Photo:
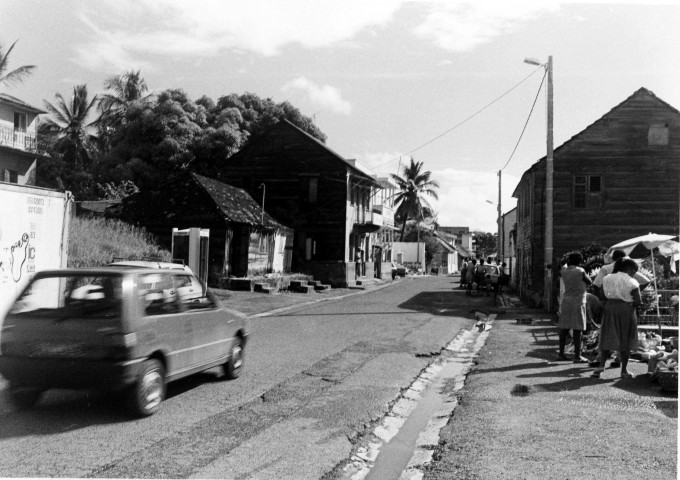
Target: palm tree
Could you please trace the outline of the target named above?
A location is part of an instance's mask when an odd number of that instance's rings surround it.
[[[59,92],[55,96],[55,104],[45,101],[45,107],[51,115],[46,121],[42,130],[53,138],[54,142],[53,147],[56,152],[63,154],[65,161],[75,170],[89,166],[95,137],[91,132],[97,120],[88,123],[88,119],[98,101],[96,94],[91,100],[88,95],[87,86],[83,84],[74,87],[72,100],[68,103]]]
[[[100,135],[107,149],[110,138],[110,134],[117,128],[123,124],[125,120],[125,115],[129,108],[134,105],[147,106],[153,97],[153,93],[148,93],[148,87],[144,79],[142,78],[140,70],[136,71],[132,70],[121,75],[111,77],[107,79],[104,85],[109,92],[105,93],[100,96],[98,107],[101,113],[98,126]]]
[[[9,57],[17,41],[15,41],[5,53],[1,43],[0,46],[0,85],[9,86],[13,84],[20,83],[26,77],[32,73],[37,67],[33,65],[22,66],[8,72]]]
[[[395,196],[395,202],[397,205],[397,216],[403,219],[400,239],[403,238],[407,222],[410,219],[423,220],[423,210],[432,212],[433,210],[425,197],[428,196],[438,200],[438,195],[436,189],[440,187],[437,182],[430,179],[431,175],[430,171],[421,171],[423,166],[423,162],[415,162],[411,157],[409,166],[405,166],[403,177],[395,174],[391,175],[400,190]]]

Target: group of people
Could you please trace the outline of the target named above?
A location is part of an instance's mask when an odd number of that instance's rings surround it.
[[[629,378],[633,376],[627,369],[630,353],[636,350],[638,341],[636,307],[641,304],[641,290],[650,282],[638,272],[638,265],[636,261],[626,256],[623,251],[617,250],[612,253],[612,263],[603,266],[593,282],[580,265],[583,261],[581,253],[573,253],[568,256],[567,264],[560,272],[560,287],[561,291],[558,327],[559,331],[559,349],[558,360],[569,360],[564,353],[569,330],[573,332],[574,356],[573,363],[588,363],[596,368],[591,376],[599,379],[613,350],[619,353],[614,362],[620,363],[622,378]],[[588,326],[588,322],[600,323],[600,329],[597,359],[591,363],[581,355],[582,334]]]
[[[501,293],[502,287],[508,284],[509,277],[506,272],[506,263],[499,264],[494,261],[492,257],[488,257],[486,261],[482,258],[478,261],[474,258],[465,258],[462,264],[460,282],[460,288],[466,288],[466,294],[471,295],[474,287],[476,286],[477,293],[481,294],[484,290],[488,296],[492,291],[495,294]],[[492,270],[498,268],[498,275],[495,281],[491,274]]]

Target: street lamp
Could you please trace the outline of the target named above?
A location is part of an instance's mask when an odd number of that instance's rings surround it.
[[[552,280],[553,274],[552,270],[553,262],[553,57],[549,55],[547,63],[542,63],[532,58],[525,58],[524,62],[531,65],[542,66],[546,69],[548,79],[547,86],[547,110],[546,169],[545,188],[546,192],[545,225],[545,234],[544,257],[545,264],[544,289],[544,298],[548,311],[552,306]]]

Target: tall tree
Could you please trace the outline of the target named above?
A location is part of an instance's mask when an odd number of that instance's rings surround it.
[[[40,129],[52,139],[54,151],[63,155],[64,161],[76,170],[90,166],[93,151],[95,137],[93,133],[93,128],[97,120],[89,121],[98,100],[96,95],[90,99],[88,94],[87,86],[83,84],[73,87],[73,95],[70,101],[66,101],[60,93],[55,94],[55,103],[45,102],[45,106],[50,115]]]
[[[411,157],[409,165],[404,167],[403,177],[392,173],[392,178],[397,184],[399,191],[395,197],[395,202],[397,206],[396,216],[402,220],[402,228],[400,238],[404,238],[404,233],[408,219],[414,219],[420,221],[424,218],[424,209],[433,211],[426,197],[431,197],[438,200],[438,195],[436,189],[440,187],[437,182],[431,179],[431,171],[422,171],[423,166],[423,162],[416,162]]]
[[[8,86],[22,82],[25,78],[33,72],[37,67],[34,65],[21,66],[13,70],[9,70],[9,57],[17,41],[15,41],[5,53],[3,46],[0,43],[0,85]]]
[[[154,95],[148,91],[148,87],[139,70],[135,71],[131,70],[120,75],[108,78],[104,85],[107,91],[99,96],[98,106],[101,113],[97,126],[101,143],[104,150],[109,151],[111,144],[111,135],[124,123],[127,110],[134,106],[151,108],[151,102]]]

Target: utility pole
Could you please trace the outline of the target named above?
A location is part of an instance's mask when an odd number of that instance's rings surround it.
[[[548,78],[547,89],[547,136],[546,145],[547,149],[546,158],[546,177],[545,181],[546,197],[545,240],[545,249],[544,253],[545,269],[545,274],[544,297],[546,309],[550,311],[552,307],[553,254],[553,112],[553,57],[549,55],[547,66],[546,64]]]
[[[501,188],[501,178],[502,172],[500,169],[498,172],[498,197],[497,210],[498,216],[497,221],[498,225],[497,248],[497,262],[500,266],[504,260],[504,231],[502,223]]]
[[[264,215],[265,201],[265,197],[266,187],[264,183],[260,184],[260,189],[261,187],[263,192],[262,197],[261,216],[261,223],[264,227]]]

